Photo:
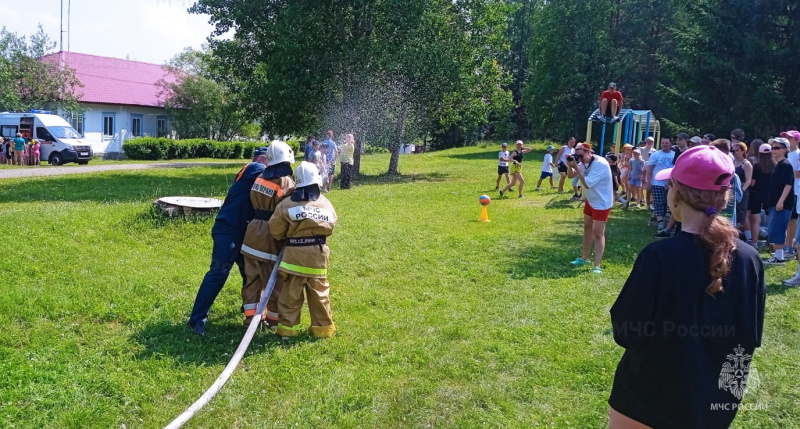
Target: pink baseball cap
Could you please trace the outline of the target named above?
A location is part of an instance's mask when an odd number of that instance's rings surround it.
[[[800,140],[800,132],[796,130],[792,130],[784,132],[781,133],[781,137],[790,138],[794,138],[798,140]]]
[[[715,147],[702,145],[691,148],[681,154],[675,163],[675,167],[662,170],[656,174],[655,179],[660,180],[673,179],[685,185],[696,189],[717,191],[726,189],[730,184],[734,171],[734,166],[730,157]]]

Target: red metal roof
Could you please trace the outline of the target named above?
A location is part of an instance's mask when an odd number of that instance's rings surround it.
[[[79,101],[91,103],[116,104],[160,107],[160,100],[158,96],[159,89],[154,83],[163,78],[171,83],[176,78],[164,70],[161,65],[71,52],[61,52],[44,56],[41,60],[49,62],[58,62],[60,57],[66,66],[75,69],[77,77],[84,87],[78,88],[76,92],[84,94]]]

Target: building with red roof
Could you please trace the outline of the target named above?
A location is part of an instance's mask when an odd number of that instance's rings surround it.
[[[53,62],[74,69],[77,78],[84,86],[77,91],[81,94],[80,101],[80,113],[60,112],[86,140],[90,142],[95,153],[110,153],[121,152],[122,143],[128,139],[141,136],[165,136],[171,134],[171,124],[165,109],[161,107],[163,99],[159,97],[159,88],[156,84],[159,80],[174,81],[175,77],[167,72],[161,65],[121,59],[69,52],[59,52],[42,57],[42,61]]]

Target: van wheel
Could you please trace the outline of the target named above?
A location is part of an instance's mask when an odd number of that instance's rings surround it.
[[[82,161],[77,161],[77,164],[82,165],[86,165],[90,162],[87,160],[80,160]]]
[[[49,163],[52,165],[57,166],[63,165],[64,161],[62,157],[59,153],[52,153],[49,159]]]

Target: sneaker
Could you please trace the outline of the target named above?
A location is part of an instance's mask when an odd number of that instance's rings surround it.
[[[502,191],[499,191],[500,198],[504,198],[504,191],[500,190]]]
[[[768,259],[762,261],[766,265],[784,265],[786,261],[785,259],[779,259],[773,256]]]
[[[496,186],[495,191],[499,191],[500,189],[501,188],[497,187]]]
[[[648,205],[647,207],[649,211],[654,211],[654,209],[653,209],[652,205]]]
[[[648,226],[652,226],[656,225],[656,218],[651,218],[648,223]]]
[[[518,198],[524,198],[524,196],[523,195],[519,195]]]
[[[602,269],[600,267],[596,266],[595,266],[592,271],[595,274],[602,274]]]
[[[205,321],[200,321],[193,325],[189,322],[188,327],[196,334],[203,337],[204,333]]]
[[[507,191],[513,192],[514,190],[514,188],[509,188],[509,190]]]
[[[580,257],[577,258],[577,259],[569,263],[575,266],[579,266],[584,265],[590,263],[589,261],[585,260]]]
[[[784,286],[795,287],[800,287],[800,276],[795,276],[782,282]]]
[[[540,191],[541,189],[537,187],[537,188],[534,189],[534,191]]]
[[[623,198],[620,198],[622,204],[624,209],[628,209],[630,204],[630,202]]]
[[[665,228],[664,222],[663,221],[659,221],[658,223],[657,221],[657,230],[660,231],[664,230]]]
[[[794,257],[795,253],[794,249],[793,248],[785,247],[784,250],[784,256],[790,257]]]
[[[557,189],[557,187],[555,186],[551,186],[550,189]]]
[[[671,237],[671,233],[669,230],[663,229],[665,230],[661,230],[655,234],[654,235],[655,238],[667,238]]]

